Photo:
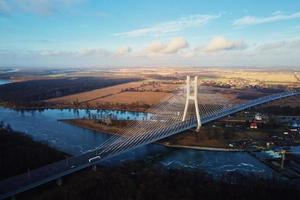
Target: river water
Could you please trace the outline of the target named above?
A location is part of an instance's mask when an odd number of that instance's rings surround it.
[[[29,110],[18,111],[6,108],[0,108],[0,121],[10,124],[13,129],[24,133],[31,136],[34,140],[44,142],[57,149],[75,155],[79,154],[96,147],[110,137],[110,135],[95,132],[64,123],[58,120],[65,119],[69,119],[83,117],[91,114],[97,114],[103,117],[110,115],[120,119],[134,119],[138,120],[145,119],[149,117],[146,113],[105,110],[91,110],[89,113],[84,110],[64,109]],[[158,162],[167,168],[191,170],[203,170],[214,175],[220,176],[229,172],[236,171],[243,173],[256,173],[267,177],[272,175],[272,171],[254,158],[246,153],[236,152],[214,152],[186,149],[171,149],[155,144],[151,144],[145,146],[121,155],[105,162],[104,164],[118,164],[130,160],[148,159],[150,160],[159,157]]]
[[[2,85],[10,83],[10,81],[5,79],[0,79],[0,85]]]

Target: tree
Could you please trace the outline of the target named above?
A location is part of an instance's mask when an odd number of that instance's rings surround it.
[[[12,128],[11,128],[10,124],[7,124],[5,128],[8,132],[12,132]]]

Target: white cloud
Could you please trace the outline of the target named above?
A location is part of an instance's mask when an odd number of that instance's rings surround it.
[[[271,16],[267,17],[263,17],[247,16],[241,18],[234,21],[233,24],[235,26],[247,26],[261,24],[269,23],[286,20],[295,19],[300,18],[300,12],[293,13],[288,15],[281,14],[281,12],[276,12]]]
[[[300,40],[298,39],[299,40],[294,40],[290,41],[288,47],[298,49],[296,50],[300,50]]]
[[[84,57],[88,56],[101,57],[108,56],[112,54],[112,53],[104,49],[100,48],[91,49],[87,48],[88,49],[81,49],[77,51],[67,51],[69,50],[60,51],[48,50],[38,51],[39,55],[44,56],[53,56],[57,57],[62,56],[77,56]]]
[[[259,46],[258,47],[259,50],[262,51],[282,50],[292,50],[292,51],[296,50],[300,50],[300,41],[299,39],[295,39],[293,40],[285,40],[273,42],[263,44]]]
[[[121,47],[118,49],[116,51],[117,54],[122,55],[130,53],[132,50],[132,48],[128,46],[123,46],[125,47]]]
[[[286,45],[286,41],[277,41],[279,42],[275,42],[263,44],[258,47],[260,49],[258,50],[265,51],[281,48],[284,47]]]
[[[84,0],[0,0],[0,14],[11,14],[19,12],[26,12],[40,14],[45,15],[50,14],[54,12],[56,12],[73,4],[80,2]]]
[[[97,48],[91,49],[92,48],[88,48],[86,49],[82,49],[78,52],[77,53],[81,56],[107,56],[111,55],[111,52],[110,52],[106,50],[101,48]]]
[[[146,48],[146,52],[149,54],[172,54],[176,53],[182,49],[186,48],[189,46],[187,41],[184,38],[180,37],[179,37],[171,39],[168,43],[163,43],[159,41],[155,42],[154,42],[151,44]]]
[[[187,41],[183,38],[179,37],[180,38],[174,38],[168,43],[166,47],[163,51],[165,53],[176,53],[180,50],[188,47],[189,46]]]
[[[156,42],[152,42],[146,49],[147,52],[150,53],[160,53],[166,48],[166,44],[161,43],[163,42],[157,41]]]
[[[242,49],[246,48],[246,44],[241,40],[230,40],[223,37],[215,37],[203,48],[202,49],[203,51],[208,52],[214,52],[226,50],[233,50]]]
[[[8,13],[10,9],[7,2],[4,0],[0,0],[0,14],[7,14]]]
[[[157,24],[145,28],[137,29],[131,31],[118,33],[114,34],[115,36],[130,37],[151,36],[160,36],[165,34],[178,32],[188,28],[192,28],[201,26],[206,24],[212,20],[217,18],[220,16],[214,15],[191,15],[187,17],[183,17],[173,21],[170,21]]]
[[[75,52],[67,51],[59,51],[47,50],[43,50],[36,53],[40,54],[38,55],[45,56],[64,56],[71,55],[75,54]]]

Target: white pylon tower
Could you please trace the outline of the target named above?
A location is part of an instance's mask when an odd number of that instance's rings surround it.
[[[183,115],[182,121],[185,121],[186,119],[189,103],[190,100],[194,101],[196,115],[197,121],[197,132],[200,129],[201,125],[201,121],[198,104],[198,76],[195,76],[194,79],[194,86],[193,95],[189,94],[191,93],[191,83],[190,76],[187,76],[186,85],[186,102]]]

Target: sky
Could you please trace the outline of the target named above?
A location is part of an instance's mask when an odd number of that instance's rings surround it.
[[[0,0],[0,67],[127,67],[190,66],[194,67],[203,66],[287,67],[300,69],[300,0],[294,0],[183,0],[51,0]]]

